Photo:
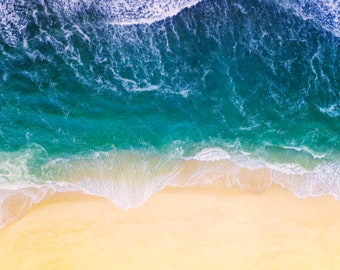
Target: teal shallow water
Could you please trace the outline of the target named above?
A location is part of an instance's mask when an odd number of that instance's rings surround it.
[[[255,169],[265,167],[284,175],[272,179],[291,189],[299,196],[330,194],[339,199],[340,192],[340,4],[330,0],[318,1],[291,0],[283,1],[238,0],[166,1],[110,1],[106,0],[73,2],[65,0],[49,1],[38,0],[24,1],[6,0],[0,3],[0,10],[3,16],[0,26],[0,186],[3,190],[2,202],[24,187],[42,187],[68,184],[114,200],[137,182],[157,182],[157,187],[169,182],[173,170],[180,161],[194,159],[204,162],[225,159],[242,168]],[[118,192],[111,186],[123,179],[131,184]],[[77,179],[88,183],[82,186],[74,183],[75,171],[79,172]],[[94,174],[85,171],[89,167],[100,173]],[[117,171],[135,173],[116,176]],[[121,167],[124,162],[129,164],[127,172]],[[149,186],[137,184],[137,191]],[[113,195],[108,195],[107,189],[115,190]],[[108,186],[103,185],[102,180],[107,180]]]

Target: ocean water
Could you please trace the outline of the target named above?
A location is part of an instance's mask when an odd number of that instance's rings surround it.
[[[122,208],[137,207],[147,200],[152,194],[168,185],[180,186],[213,185],[229,187],[235,185],[255,191],[266,190],[274,181],[301,197],[329,195],[340,200],[340,2],[335,0],[76,0],[0,0],[0,228],[22,215],[34,204],[58,191],[79,191],[106,197]]]

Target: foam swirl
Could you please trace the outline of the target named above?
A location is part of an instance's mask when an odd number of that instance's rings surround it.
[[[288,0],[284,1],[278,1],[279,4],[288,10],[293,10],[293,12],[305,20],[311,20],[313,21],[323,28],[331,32],[336,36],[340,38],[340,2],[336,0],[301,0],[297,1],[293,0]]]

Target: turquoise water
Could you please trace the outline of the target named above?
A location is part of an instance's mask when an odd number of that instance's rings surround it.
[[[199,160],[207,171],[211,161],[228,160],[233,166],[224,170],[270,168],[272,180],[292,190],[299,196],[332,194],[337,199],[340,194],[340,3],[329,0],[285,0],[184,0],[180,1],[90,0],[79,1],[63,0],[1,0],[0,7],[2,17],[0,28],[0,183],[2,207],[12,196],[23,196],[33,204],[52,190],[78,190],[104,196],[125,207],[137,205],[156,190],[171,184],[179,164],[189,160]]]

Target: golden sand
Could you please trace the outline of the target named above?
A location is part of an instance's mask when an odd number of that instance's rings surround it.
[[[118,209],[110,202],[101,198],[74,193],[58,194],[35,207],[20,220],[0,232],[0,270],[31,269],[82,269],[210,269],[340,269],[340,202],[328,197],[301,199],[295,197],[289,192],[275,185],[266,192],[257,194],[244,192],[237,190],[224,190],[213,188],[191,188],[185,189],[169,188],[155,194],[140,208],[126,211]]]

